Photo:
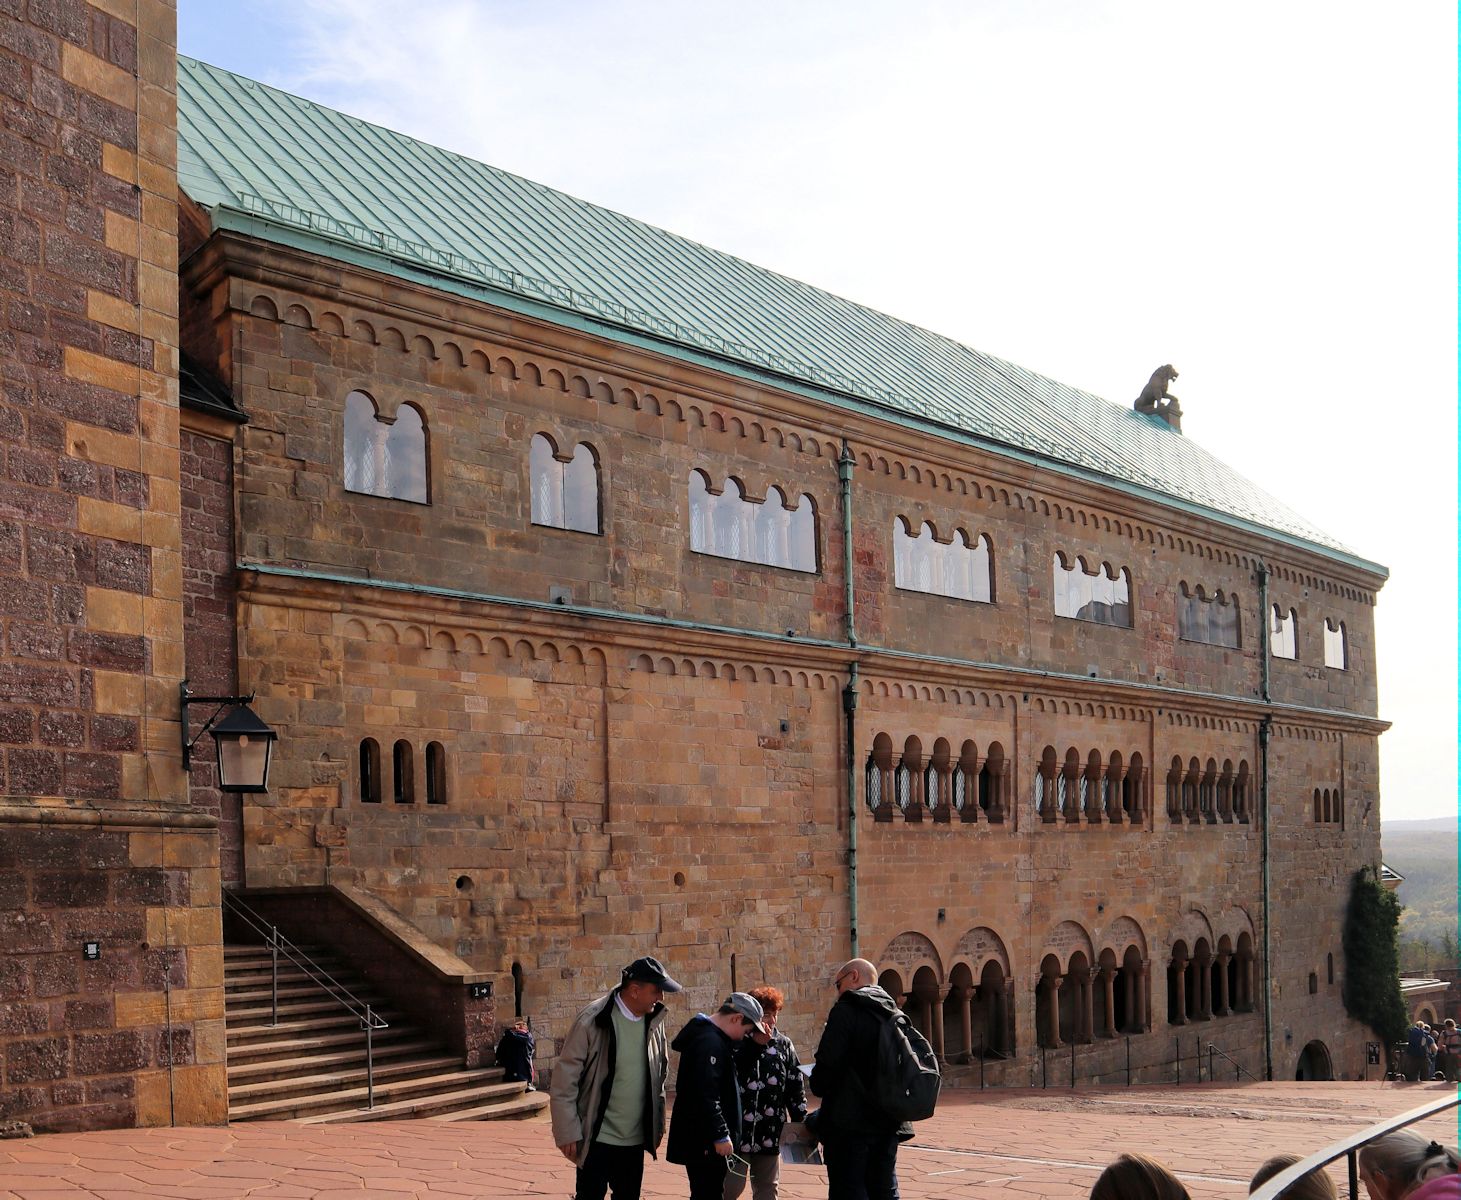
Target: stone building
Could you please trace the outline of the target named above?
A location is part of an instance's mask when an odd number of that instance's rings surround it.
[[[1193,1079],[1220,1051],[1252,1075],[1361,1075],[1366,1032],[1344,1015],[1340,926],[1352,871],[1379,858],[1373,603],[1386,575],[1230,470],[1166,423],[581,201],[188,59],[178,60],[177,219],[168,139],[157,136],[155,167],[120,116],[128,71],[92,48],[99,8],[88,26],[50,33],[24,20],[36,134],[3,134],[30,155],[51,136],[83,190],[48,184],[43,160],[12,184],[2,217],[46,251],[34,266],[7,256],[7,460],[29,507],[8,520],[6,791],[0,851],[30,867],[1,917],[29,932],[0,1033],[0,1116],[100,1104],[81,1077],[90,1052],[68,1006],[95,982],[74,978],[71,887],[102,887],[59,855],[55,812],[123,832],[85,835],[105,885],[130,975],[94,1017],[108,1029],[157,1015],[152,961],[166,961],[174,1020],[186,989],[189,1065],[213,1091],[176,1119],[222,1119],[218,882],[280,905],[333,888],[367,899],[494,984],[497,1008],[531,1016],[546,1068],[571,1015],[638,953],[656,952],[689,987],[684,1012],[765,979],[788,991],[786,1028],[810,1051],[828,1001],[829,968],[856,950],[869,958],[968,1084]],[[226,800],[197,767],[189,806],[177,757],[176,683],[184,670],[214,691],[256,693],[255,710],[280,734],[269,793]],[[159,1120],[158,1084],[180,1068],[141,1035],[135,1057],[107,1068],[134,1107],[49,1122]],[[92,102],[52,82],[68,60],[82,87],[110,90],[108,135],[74,130]],[[180,308],[149,313],[150,246],[169,272],[176,225]],[[171,119],[171,29],[151,57]],[[180,428],[175,345],[193,366]],[[147,551],[151,570],[127,574],[109,555]],[[34,549],[57,528],[66,553]],[[61,1054],[49,1076],[25,1064]]]

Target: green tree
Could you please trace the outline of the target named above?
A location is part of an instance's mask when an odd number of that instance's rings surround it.
[[[1397,937],[1401,907],[1397,897],[1381,885],[1373,869],[1365,866],[1354,875],[1343,934],[1345,965],[1343,998],[1348,1014],[1369,1027],[1388,1044],[1397,1041],[1404,1035],[1408,1021],[1399,986],[1399,957]]]

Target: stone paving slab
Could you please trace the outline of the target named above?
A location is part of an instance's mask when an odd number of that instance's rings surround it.
[[[1244,1196],[1251,1172],[1274,1152],[1308,1153],[1377,1121],[1439,1097],[1450,1084],[1283,1083],[1050,1091],[1009,1089],[946,1093],[936,1117],[918,1126],[918,1137],[899,1152],[900,1182],[905,1200],[1084,1198],[1102,1167],[1123,1149],[1150,1153],[1180,1173],[1195,1200]],[[329,1126],[264,1121],[219,1128],[150,1129],[50,1135],[0,1143],[0,1200],[415,1200],[420,1197],[569,1197],[574,1170],[553,1147],[546,1118],[523,1121],[455,1124],[425,1120]],[[788,1200],[826,1197],[825,1173],[817,1167],[783,1167],[781,1195]],[[686,1196],[683,1170],[651,1161],[645,1174],[645,1200]],[[1459,1139],[1456,1113],[1415,1127],[1430,1137],[1455,1144]]]

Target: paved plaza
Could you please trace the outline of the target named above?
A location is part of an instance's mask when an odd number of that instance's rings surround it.
[[[979,1196],[1084,1198],[1102,1165],[1125,1148],[1148,1152],[1177,1169],[1196,1198],[1244,1196],[1251,1171],[1270,1155],[1284,1150],[1307,1153],[1377,1121],[1440,1096],[1448,1084],[1285,1083],[1065,1091],[1013,1090],[950,1093],[899,1156],[902,1191],[907,1200],[957,1200]],[[283,1122],[242,1124],[227,1128],[169,1128],[44,1136],[0,1143],[0,1200],[232,1200],[407,1200],[414,1197],[565,1197],[571,1195],[573,1171],[552,1146],[546,1119],[485,1123],[414,1121],[324,1127]],[[825,1176],[819,1168],[785,1167],[781,1195],[788,1200],[826,1197]],[[684,1172],[661,1162],[648,1164],[644,1193],[648,1199],[685,1196]],[[1445,1142],[1458,1141],[1455,1112],[1416,1128]]]

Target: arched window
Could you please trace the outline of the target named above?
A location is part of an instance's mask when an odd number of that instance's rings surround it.
[[[1240,624],[1239,609],[1236,598],[1225,596],[1221,590],[1209,598],[1200,584],[1192,590],[1184,580],[1180,585],[1177,601],[1178,631],[1179,639],[1232,648],[1240,647]]]
[[[876,821],[890,821],[892,817],[895,790],[893,778],[892,741],[887,733],[878,733],[875,738],[866,766],[866,802]]]
[[[1057,551],[1053,561],[1054,607],[1056,616],[1127,628],[1132,626],[1130,598],[1130,574],[1126,568],[1116,569],[1104,563],[1094,572],[1088,572],[1083,559],[1077,558],[1070,566],[1066,566],[1064,556]]]
[[[792,507],[779,487],[769,487],[764,501],[746,499],[740,481],[730,477],[720,492],[712,492],[709,477],[699,470],[690,472],[689,487],[691,548],[694,552],[810,573],[817,573],[817,542],[815,502],[809,494],[800,494]]]
[[[391,422],[381,419],[373,398],[361,391],[353,391],[346,397],[343,426],[343,483],[348,491],[424,504],[428,502],[427,438],[422,415],[414,405],[402,404]]]
[[[915,736],[909,736],[905,742],[905,747],[894,774],[896,803],[907,822],[920,822],[923,818],[923,805],[919,803],[923,761],[920,740]]]
[[[410,804],[415,802],[414,756],[412,747],[410,742],[403,739],[395,742],[393,749],[394,801],[398,804]]]
[[[1328,669],[1347,670],[1347,639],[1345,622],[1335,622],[1327,617],[1324,622],[1324,663]]]
[[[1237,774],[1233,789],[1233,801],[1236,818],[1241,823],[1250,823],[1249,778],[1249,768],[1245,758],[1239,762]]]
[[[533,524],[566,530],[596,534],[601,532],[598,462],[593,447],[586,443],[578,443],[569,459],[560,458],[553,440],[540,432],[530,440],[531,519]]]
[[[1272,657],[1293,660],[1297,658],[1297,623],[1296,610],[1291,608],[1286,611],[1276,604],[1271,607],[1270,618],[1270,653]]]
[[[1308,979],[1308,992],[1312,995],[1318,993],[1319,987],[1318,976],[1316,972],[1311,972]]]
[[[1329,985],[1335,984],[1335,965],[1333,952],[1327,955],[1326,963],[1327,971],[1327,981]]]
[[[440,742],[432,741],[426,746],[426,800],[429,805],[443,805],[447,803],[447,786],[444,748]]]
[[[1142,755],[1134,752],[1122,783],[1122,807],[1129,821],[1136,827],[1141,824],[1144,813],[1144,805],[1143,790],[1145,785]]]
[[[1184,770],[1181,758],[1174,755],[1166,780],[1166,806],[1168,815],[1171,820],[1178,823],[1182,821],[1183,810],[1182,787]]]
[[[937,540],[933,524],[925,522],[916,537],[911,535],[904,518],[894,518],[894,548],[895,586],[901,589],[918,591],[980,603],[992,603],[992,580],[989,539],[983,534],[972,537],[962,529],[956,529],[948,543]]]
[[[372,738],[365,738],[359,744],[358,771],[359,799],[361,803],[379,803],[381,799],[381,765],[379,744]]]

